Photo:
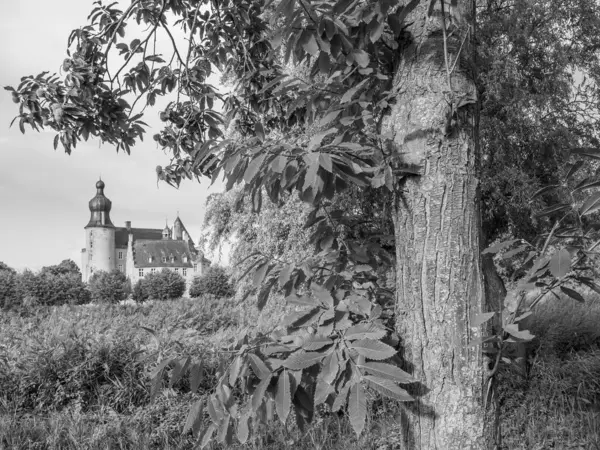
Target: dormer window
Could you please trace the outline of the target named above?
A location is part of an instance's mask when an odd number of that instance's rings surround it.
[[[152,263],[154,259],[153,256],[149,256],[148,261],[150,263]]]
[[[187,255],[184,255],[183,258],[183,262],[186,263],[188,262],[188,258]]]
[[[163,256],[162,258],[162,262],[165,263],[167,262],[167,260],[166,256]]]
[[[170,263],[174,263],[175,262],[175,258],[176,257],[172,256],[170,258]]]

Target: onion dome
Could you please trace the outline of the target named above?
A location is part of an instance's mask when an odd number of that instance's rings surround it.
[[[103,227],[114,228],[109,215],[113,203],[104,195],[104,191],[105,183],[100,179],[96,184],[97,193],[95,197],[90,200],[89,207],[91,214],[90,220],[86,227]]]

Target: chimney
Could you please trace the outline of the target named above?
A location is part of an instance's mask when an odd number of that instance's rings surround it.
[[[131,221],[126,221],[125,224],[126,229],[129,231],[131,228]]]

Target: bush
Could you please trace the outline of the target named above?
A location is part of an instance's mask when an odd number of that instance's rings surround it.
[[[224,268],[217,266],[210,266],[203,275],[194,278],[190,290],[190,297],[200,297],[204,295],[212,295],[216,297],[228,297],[233,296],[235,292],[229,280],[229,277]]]
[[[92,301],[97,302],[117,303],[120,301],[125,300],[131,291],[129,282],[125,274],[117,270],[110,272],[100,271],[93,274],[89,281],[89,288]]]
[[[143,279],[139,279],[134,286],[132,294],[132,297],[135,302],[142,303],[148,299],[148,294],[144,288],[144,284]]]
[[[69,260],[65,260],[60,265],[44,267],[38,274],[26,269],[19,277],[19,294],[21,298],[28,297],[35,300],[37,304],[52,306],[67,304],[80,304],[89,303],[90,299],[90,294],[85,284],[81,279],[81,274],[75,263]]]
[[[161,272],[148,274],[143,280],[142,289],[147,298],[161,300],[174,299],[182,297],[185,291],[186,287],[185,279],[180,274],[168,269],[163,269]]]
[[[21,303],[21,297],[18,290],[18,276],[15,270],[0,261],[0,309],[8,309]]]

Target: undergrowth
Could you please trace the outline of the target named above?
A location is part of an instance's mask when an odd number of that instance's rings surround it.
[[[217,370],[229,357],[220,350],[244,329],[272,327],[277,322],[257,323],[253,311],[231,300],[198,299],[148,303],[140,305],[97,305],[53,307],[0,315],[0,449],[74,449],[191,449],[195,437],[182,432],[190,406],[211,390]],[[580,304],[563,300],[546,302],[530,320],[530,329],[537,335],[535,351],[527,374],[518,373],[507,367],[498,374],[503,428],[503,448],[511,450],[529,449],[538,450],[554,448],[600,449],[600,304],[593,300]],[[400,423],[403,412],[401,404],[381,398],[372,398],[366,431],[358,440],[344,415],[321,413],[303,433],[293,424],[286,427],[278,423],[264,426],[246,446],[234,445],[228,448],[278,450],[283,449],[355,450],[362,449],[387,450],[398,448],[402,438]],[[191,356],[203,366],[202,379],[196,392],[192,393],[186,376],[170,387],[166,372],[162,389],[153,389],[150,382],[152,373],[160,361],[175,356]]]

